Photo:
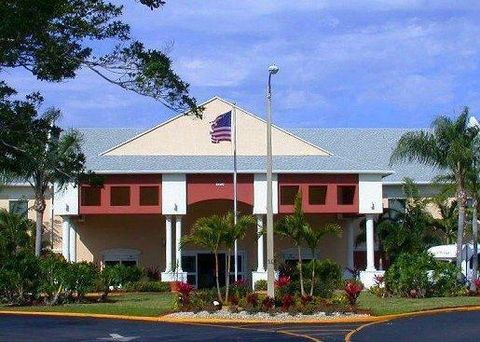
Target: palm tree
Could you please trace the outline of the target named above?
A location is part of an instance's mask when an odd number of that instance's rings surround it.
[[[316,251],[321,240],[327,235],[334,235],[340,237],[342,233],[342,228],[337,224],[333,223],[329,223],[319,227],[319,229],[315,230],[311,226],[307,224],[305,228],[304,234],[304,238],[306,243],[312,254],[312,258],[311,263],[312,267],[311,274],[311,279],[310,296],[313,296],[313,292],[315,284],[316,253]]]
[[[223,243],[225,224],[224,218],[218,215],[211,215],[213,216],[199,218],[194,224],[189,235],[183,237],[181,242],[182,248],[186,244],[192,243],[193,244],[207,249],[214,255],[215,261],[215,274],[218,299],[221,303],[223,301],[222,295],[220,290],[219,275],[219,264],[218,255]]]
[[[6,260],[21,252],[22,250],[33,251],[33,238],[34,226],[32,221],[22,216],[10,213],[4,209],[0,209],[0,270],[2,265],[4,265]]]
[[[440,217],[438,218],[433,218],[432,225],[433,223],[433,227],[441,239],[445,244],[450,244],[454,243],[456,236],[456,228],[458,216],[458,208],[456,200],[451,201],[448,199],[438,198],[434,198],[432,202],[434,203],[436,207],[439,211]]]
[[[279,220],[275,226],[275,232],[281,236],[289,239],[293,242],[297,249],[298,255],[298,265],[300,280],[301,295],[305,296],[303,275],[302,256],[301,248],[305,237],[305,231],[308,227],[308,223],[302,209],[302,198],[301,193],[297,193],[295,200],[294,213],[286,216]]]
[[[244,239],[246,234],[249,229],[255,227],[256,223],[256,219],[250,215],[245,215],[238,217],[236,224],[235,222],[234,215],[231,211],[222,217],[224,224],[223,235],[222,239],[226,249],[227,254],[226,271],[226,283],[225,302],[228,302],[229,296],[230,277],[231,257],[232,251],[235,245],[235,241]]]
[[[461,263],[461,253],[463,244],[463,240],[465,221],[465,212],[467,196],[466,193],[466,180],[468,169],[471,167],[473,158],[473,138],[476,136],[478,129],[468,125],[469,115],[469,111],[466,107],[461,114],[454,120],[445,116],[440,116],[432,122],[432,131],[414,131],[403,134],[393,152],[390,160],[391,164],[403,161],[416,161],[426,165],[437,167],[441,170],[451,173],[454,177],[456,188],[456,197],[459,208],[458,212],[457,249],[457,265],[460,269]]]
[[[47,110],[43,115],[39,115],[34,105],[16,108],[13,112],[4,103],[0,117],[0,168],[2,172],[21,181],[29,183],[34,193],[35,200],[33,207],[36,213],[35,254],[40,256],[42,245],[43,217],[46,206],[46,194],[52,189],[54,183],[61,189],[70,182],[77,183],[84,173],[85,157],[81,150],[81,135],[76,131],[72,130],[65,132],[55,124],[60,116],[60,111],[53,109]]]

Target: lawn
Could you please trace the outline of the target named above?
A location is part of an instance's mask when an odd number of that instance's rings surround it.
[[[60,312],[80,313],[101,314],[106,314],[132,316],[158,316],[173,310],[174,296],[172,293],[128,293],[123,295],[110,296],[108,302],[104,303],[72,304],[53,306],[33,306],[11,307],[0,306],[0,310],[25,311]]]
[[[73,304],[54,306],[7,307],[0,305],[0,310],[25,311],[62,312],[99,314],[126,315],[133,316],[157,316],[172,311],[173,307],[174,297],[173,293],[126,293],[128,294],[117,295],[109,297],[109,302],[105,303]],[[402,313],[432,309],[473,305],[480,305],[480,297],[459,297],[437,298],[414,299],[402,298],[379,298],[367,292],[363,292],[359,299],[359,308],[370,310],[373,315],[384,315]]]
[[[374,316],[403,313],[418,311],[441,308],[480,305],[480,297],[439,297],[419,299],[399,298],[379,298],[367,292],[363,292],[359,298],[359,307],[363,309],[369,309]]]

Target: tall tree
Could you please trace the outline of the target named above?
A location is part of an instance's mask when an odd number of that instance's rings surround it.
[[[215,273],[218,301],[223,302],[223,298],[220,290],[219,271],[219,261],[218,254],[223,245],[225,222],[224,218],[218,215],[214,215],[207,217],[201,217],[195,222],[189,235],[182,237],[181,245],[192,244],[208,249],[214,256],[215,262]]]
[[[47,1],[29,0],[2,0],[0,4],[0,69],[21,67],[29,71],[40,80],[56,82],[75,77],[81,68],[89,69],[102,78],[127,90],[156,99],[166,106],[175,110],[189,109],[198,115],[201,110],[197,107],[196,100],[189,95],[189,86],[172,70],[172,62],[164,51],[148,49],[140,42],[131,37],[129,25],[122,20],[123,6],[117,5],[105,0],[51,0]],[[153,10],[163,6],[166,1],[156,0],[138,0]],[[109,52],[107,46],[112,46]]]
[[[305,296],[303,271],[302,256],[302,244],[304,241],[305,235],[305,231],[308,227],[308,223],[302,209],[302,197],[301,193],[297,193],[295,200],[294,213],[283,217],[278,221],[274,227],[275,232],[281,236],[290,239],[294,244],[297,249],[298,257],[298,267],[300,279],[300,285],[301,295]]]
[[[426,165],[433,166],[450,173],[454,176],[456,187],[456,197],[459,209],[458,211],[457,246],[457,265],[460,269],[461,263],[461,256],[465,223],[465,211],[467,198],[466,187],[467,170],[471,167],[473,158],[473,138],[478,130],[468,125],[469,115],[469,111],[466,107],[459,116],[454,119],[444,116],[440,116],[432,122],[432,131],[414,131],[405,133],[400,139],[392,154],[390,161],[392,163],[397,163],[401,161],[416,161]]]
[[[309,225],[305,226],[304,237],[305,241],[307,245],[311,252],[312,256],[311,265],[312,265],[311,272],[311,279],[310,296],[313,296],[313,293],[315,285],[315,278],[316,260],[317,262],[316,253],[317,249],[320,242],[324,237],[328,235],[332,235],[340,237],[342,233],[342,228],[338,224],[334,223],[329,223],[322,225],[316,230]]]
[[[43,218],[46,205],[46,195],[54,183],[61,188],[69,182],[76,183],[84,173],[85,158],[81,150],[79,133],[73,130],[65,132],[55,124],[61,113],[55,109],[49,109],[42,114],[37,111],[43,100],[37,95],[30,96],[24,101],[9,99],[15,92],[7,87],[3,86],[0,96],[0,170],[13,176],[17,179],[29,183],[33,190],[35,198],[34,207],[36,214],[35,255],[40,255],[42,242]]]
[[[229,296],[230,279],[231,257],[232,252],[234,248],[235,241],[244,239],[249,229],[253,228],[256,224],[256,220],[253,216],[249,215],[243,215],[238,218],[236,224],[234,221],[234,215],[231,211],[224,216],[222,218],[224,222],[223,236],[222,240],[225,246],[227,254],[226,271],[226,284],[225,301],[228,302]]]

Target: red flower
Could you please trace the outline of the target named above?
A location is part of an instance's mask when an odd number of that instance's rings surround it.
[[[301,302],[302,306],[304,306],[308,304],[313,301],[313,297],[308,295],[306,296],[302,296],[301,298]]]
[[[262,302],[262,306],[265,311],[270,311],[273,307],[275,303],[275,302],[274,298],[270,297],[267,296]]]
[[[358,298],[363,288],[363,286],[361,283],[352,281],[348,281],[345,286],[344,290],[346,294],[349,301],[350,305],[355,305]]]
[[[281,288],[289,285],[291,280],[289,276],[282,276],[277,280],[275,281],[275,285],[277,288]]]
[[[284,295],[282,299],[282,310],[284,311],[288,311],[291,306],[293,305],[295,301],[293,296],[286,294],[288,295]]]
[[[246,299],[247,303],[253,306],[257,306],[258,304],[258,295],[255,293],[251,293],[247,295]]]

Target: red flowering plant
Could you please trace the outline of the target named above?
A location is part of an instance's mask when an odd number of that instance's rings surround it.
[[[308,295],[304,296],[303,296],[300,298],[302,306],[304,306],[312,302],[313,301],[313,297]]]
[[[170,282],[170,288],[171,292],[179,292],[178,289],[180,282],[181,281],[174,281]]]
[[[273,309],[275,302],[274,298],[267,296],[267,298],[266,296],[262,302],[262,309],[267,312],[271,311]]]
[[[363,288],[363,284],[357,281],[347,281],[345,285],[345,286],[344,290],[348,299],[349,303],[351,306],[355,306],[358,298]]]
[[[476,278],[478,279],[473,280],[473,282],[477,291],[477,294],[480,293],[480,278]]]
[[[287,294],[283,296],[282,301],[281,307],[282,311],[288,311],[290,308],[295,302],[294,296]]]
[[[245,297],[246,296],[248,291],[249,291],[249,285],[247,279],[239,279],[233,283],[231,289],[232,289],[232,293],[239,298]]]
[[[188,304],[190,299],[190,295],[193,289],[193,286],[185,282],[178,282],[177,286],[177,290],[180,294],[180,299],[183,306],[184,304],[184,306]]]
[[[286,294],[288,294],[288,289],[291,282],[291,280],[289,276],[281,276],[276,280],[275,281],[275,286],[280,297],[281,298]]]
[[[249,293],[246,297],[247,304],[251,305],[252,307],[256,307],[258,304],[258,294],[256,293]]]

